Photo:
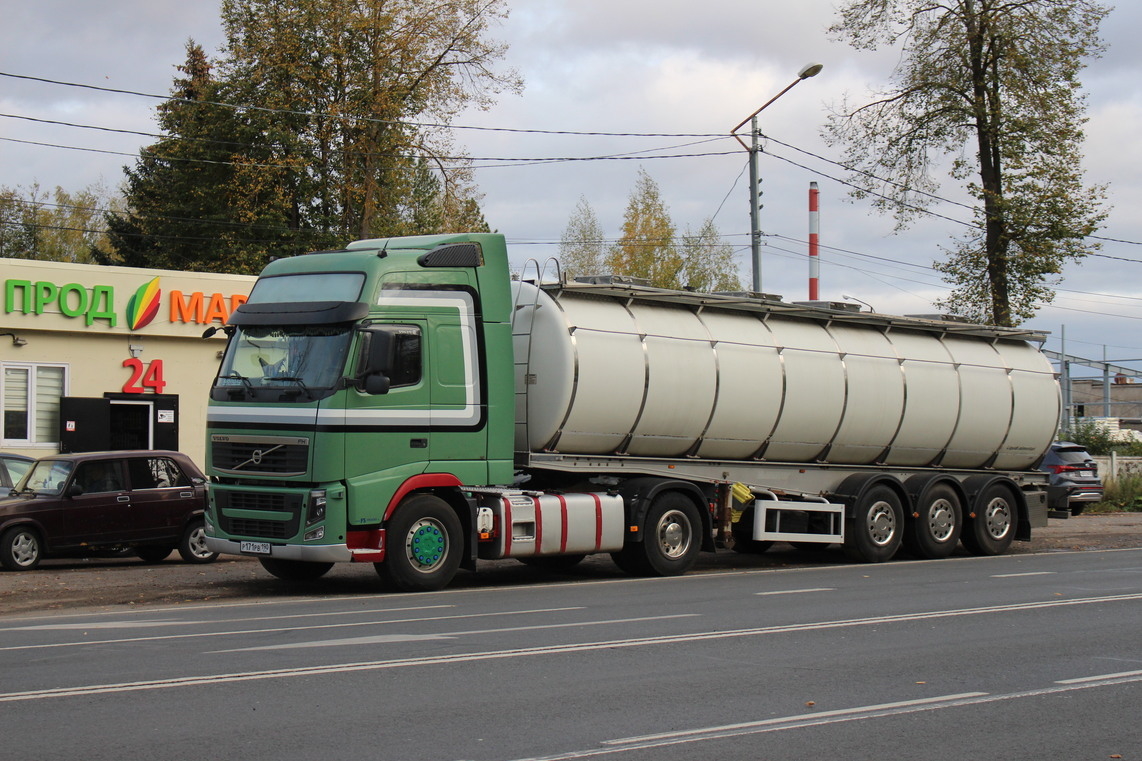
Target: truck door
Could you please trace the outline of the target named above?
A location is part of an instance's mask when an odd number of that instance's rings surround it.
[[[362,333],[362,357],[368,353],[368,342],[379,339],[375,333],[384,332],[391,343],[391,365],[387,368],[388,388],[384,393],[371,394],[363,390],[350,389],[346,396],[345,457],[347,475],[350,479],[374,477],[399,483],[411,476],[423,472],[431,458],[431,395],[425,359],[427,326],[425,320],[403,319],[398,322],[375,324]]]

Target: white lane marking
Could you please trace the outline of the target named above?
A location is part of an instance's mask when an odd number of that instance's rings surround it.
[[[798,715],[729,725],[701,728],[600,742],[600,747],[514,760],[519,761],[566,761],[667,747],[712,740],[805,728],[924,712],[1051,695],[1097,687],[1110,686],[1142,681],[1142,674],[1130,679],[1094,681],[994,695],[982,692],[943,696],[927,700],[909,701]]]
[[[397,624],[507,616],[582,610],[581,606],[544,609],[534,609],[523,611],[484,612],[480,613],[355,622],[345,622],[305,626],[219,631],[140,637],[53,643],[45,643],[0,647],[0,652],[82,646],[199,638],[265,633],[274,633],[368,626],[381,626]]]
[[[13,631],[35,631],[131,628],[135,626],[145,627],[149,625],[184,625],[189,626],[211,624],[229,624],[262,621],[270,621],[320,617],[324,619],[339,616],[404,613],[419,611],[455,608],[455,605],[434,605],[403,608],[337,611],[318,613],[306,613],[275,616],[264,616],[224,619],[147,620],[137,621],[128,620],[99,622],[95,621],[23,626],[0,628],[0,632]]]
[[[955,702],[971,698],[987,696],[985,692],[971,692],[907,701],[903,701],[827,711],[823,711],[791,716],[702,728],[675,731],[604,741],[602,745],[631,745],[670,739],[696,737],[703,734],[718,734],[743,730],[794,724],[806,721],[818,722],[822,719],[841,717],[854,717],[858,715],[921,706],[929,707],[935,704]]]
[[[0,702],[5,702],[229,683],[269,679],[304,677],[444,664],[462,663],[662,645],[764,635],[851,627],[959,616],[1138,600],[1142,599],[1142,594],[1134,594],[990,607],[782,626],[686,634],[536,647],[473,653],[460,653],[428,657],[374,661],[188,677],[110,684],[55,688],[22,692],[0,693]],[[1098,682],[1053,688],[1057,690],[1076,689],[1099,684]]]
[[[1029,572],[1005,574],[1000,574],[992,575],[991,578],[1011,578],[1032,576],[1055,575],[1056,572],[1045,572]]]
[[[484,634],[498,634],[512,632],[544,630],[608,625],[623,623],[641,623],[651,621],[696,617],[700,614],[673,614],[660,616],[571,622],[490,629],[447,632],[425,635],[409,635],[409,640],[422,639],[455,639],[465,636]],[[326,640],[232,649],[228,650],[211,651],[207,654],[336,646],[350,646],[397,640],[384,640],[385,634],[379,637],[369,636],[363,637]]]
[[[769,596],[793,594],[812,593],[819,592],[836,591],[836,588],[805,588],[803,589],[797,589],[781,590],[755,593],[755,596]]]
[[[1110,674],[1062,680],[1058,680],[1056,684],[1077,684],[1100,681],[1133,680],[1142,676],[1142,670],[1137,671],[1121,672]]]

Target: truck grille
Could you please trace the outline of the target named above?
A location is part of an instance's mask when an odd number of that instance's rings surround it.
[[[237,475],[260,475],[293,476],[303,475],[307,472],[309,453],[309,439],[294,437],[212,435],[210,455],[212,468],[220,472]]]
[[[233,491],[217,488],[213,493],[220,528],[228,535],[253,538],[286,539],[295,536],[299,529],[304,503],[303,495],[296,493]],[[285,520],[274,518],[233,517],[227,513],[238,510],[289,513]]]

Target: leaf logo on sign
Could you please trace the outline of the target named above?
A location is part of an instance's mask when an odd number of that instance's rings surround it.
[[[127,325],[133,330],[137,330],[149,324],[158,313],[160,304],[161,291],[159,287],[159,277],[156,277],[137,289],[134,295],[129,299],[126,310]]]

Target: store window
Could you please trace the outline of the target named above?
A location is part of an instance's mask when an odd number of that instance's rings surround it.
[[[59,439],[59,420],[60,400],[66,389],[66,366],[53,365],[2,363],[2,385],[0,389],[0,408],[2,412],[3,446],[23,446],[57,444]]]

